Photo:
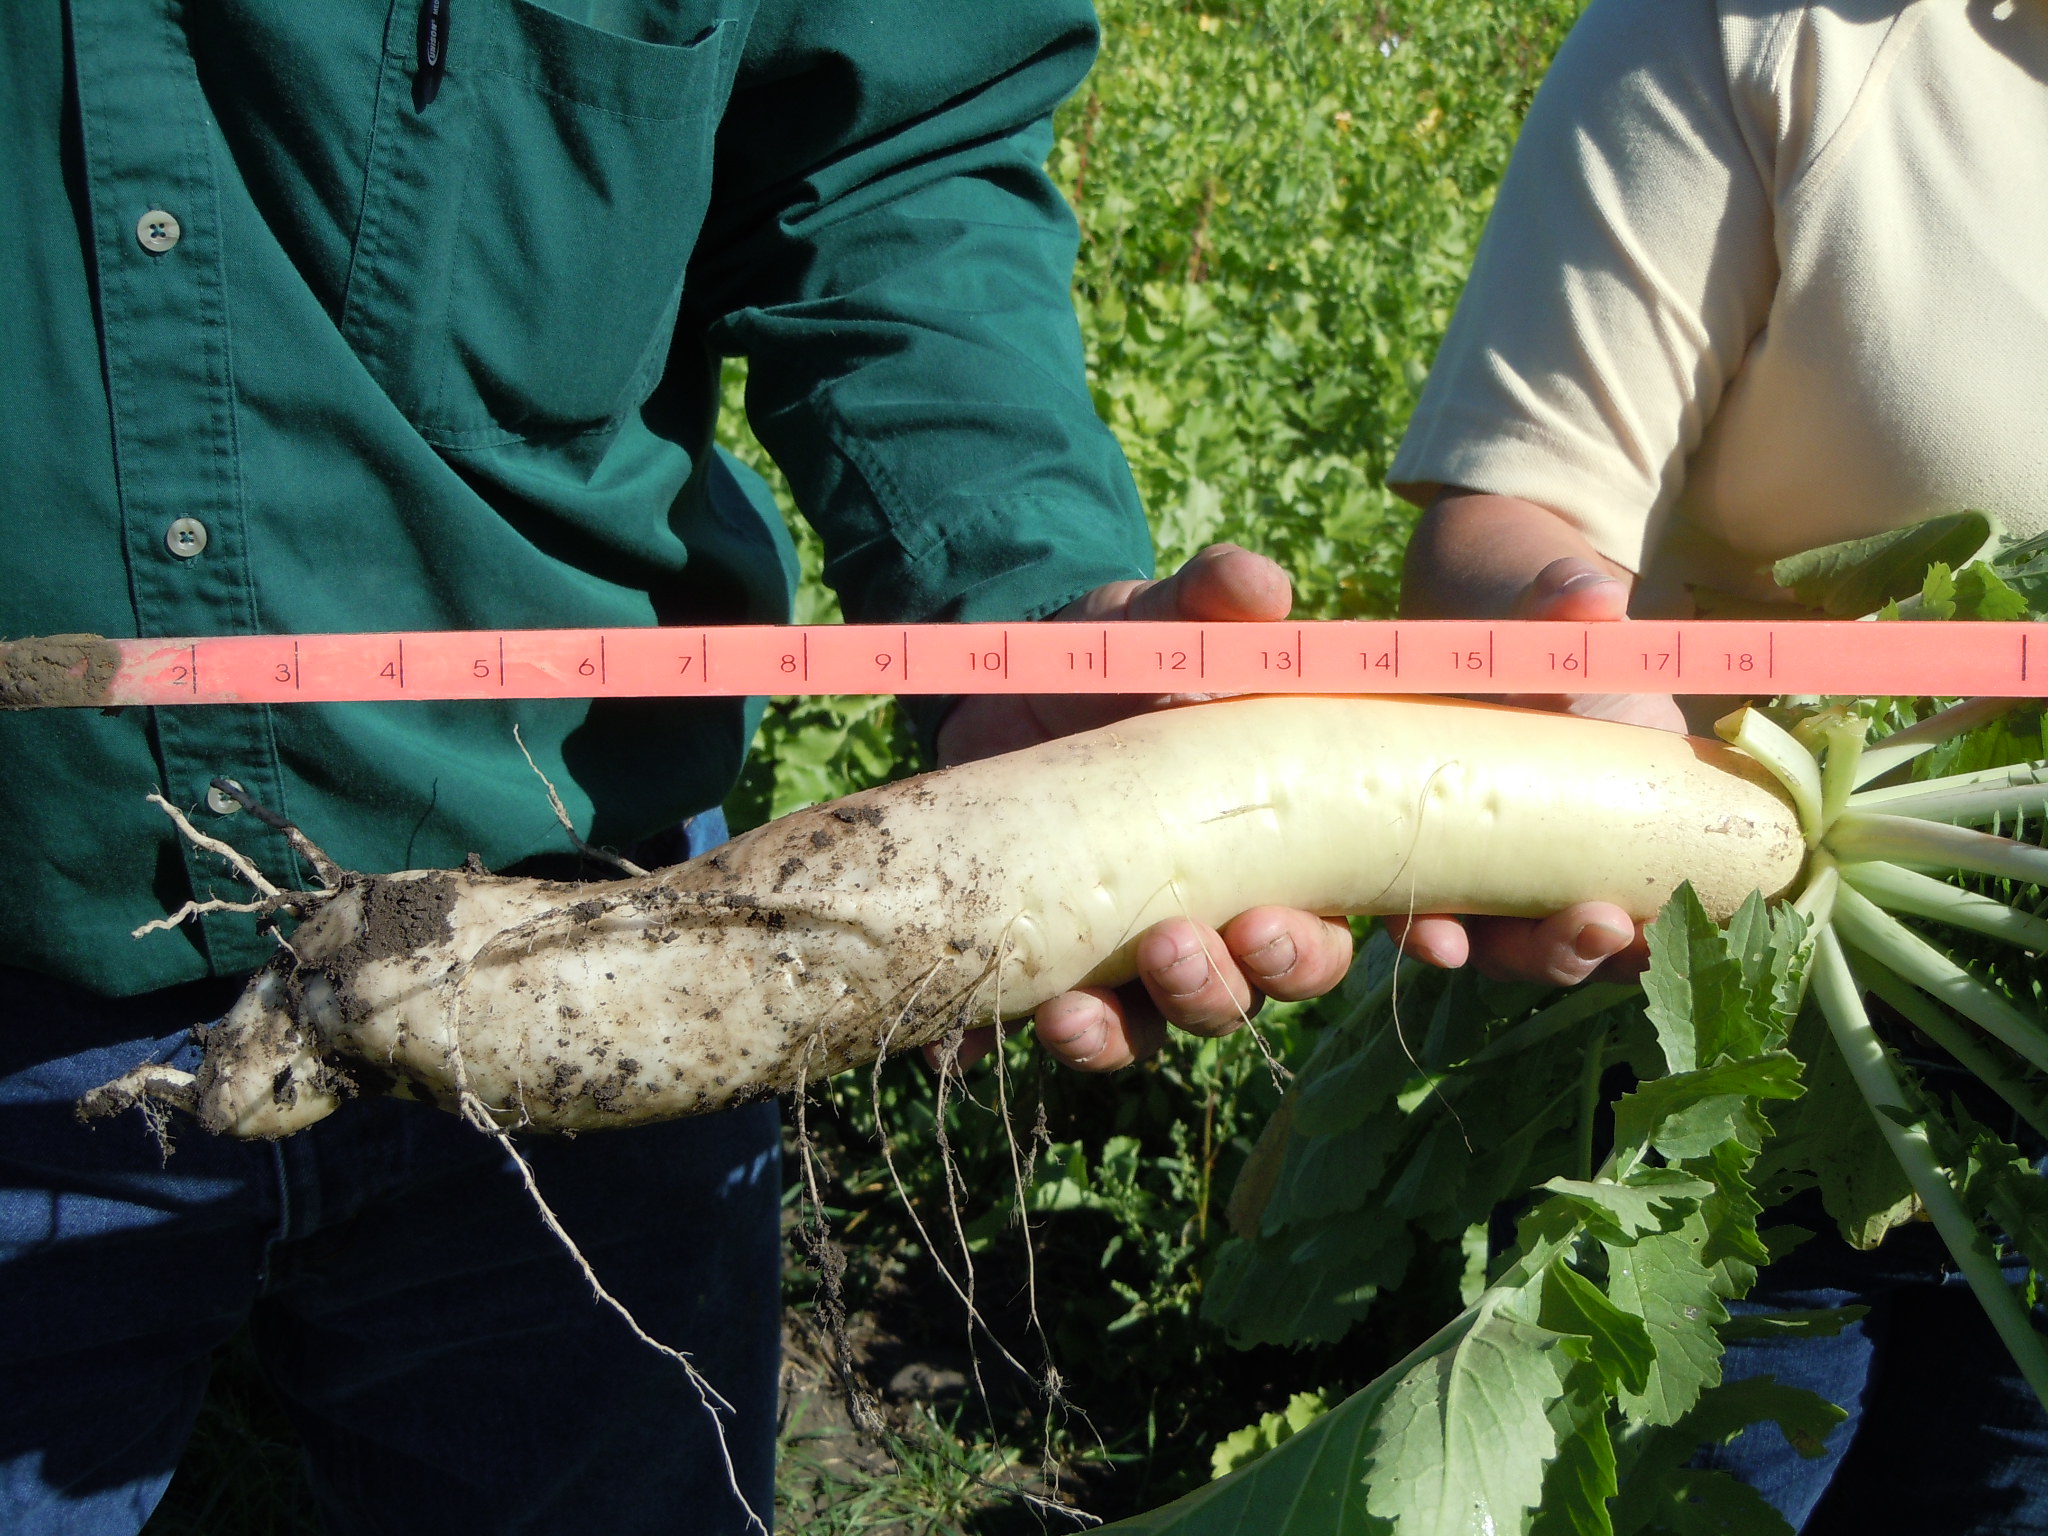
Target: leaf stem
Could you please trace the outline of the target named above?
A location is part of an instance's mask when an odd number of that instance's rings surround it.
[[[1981,1230],[1963,1209],[1945,1170],[1936,1162],[1922,1126],[1900,1124],[1893,1113],[1907,1110],[1906,1100],[1885,1051],[1864,1010],[1860,992],[1835,933],[1824,929],[1817,937],[1812,980],[1814,993],[1851,1075],[1870,1108],[1884,1138],[2023,1375],[2044,1405],[2048,1405],[2048,1348],[2006,1281]]]
[[[1595,1035],[1588,1043],[1580,1077],[1576,1132],[1577,1150],[1577,1178],[1590,1182],[1593,1172],[1595,1118],[1600,1098],[1599,1091],[1605,1064],[1606,1037],[1604,1032]]]
[[[1856,951],[1853,970],[1859,980],[1943,1050],[1992,1089],[2036,1132],[2048,1139],[2048,1106],[2010,1066],[1929,998],[1870,956]]]
[[[1745,707],[1715,722],[1715,732],[1724,740],[1744,751],[1777,777],[1792,800],[1809,849],[1818,846],[1824,828],[1822,784],[1819,767],[1811,753],[1790,734],[1754,708]]]
[[[1984,697],[1960,701],[1886,737],[1875,748],[1879,751],[1922,743],[1938,745],[2004,716],[2025,701],[2021,699]]]
[[[1847,942],[1897,972],[1900,976],[1978,1024],[2040,1070],[2048,1071],[2048,1034],[2039,1021],[2015,1006],[2001,991],[1983,982],[1846,885],[1837,894],[1833,922]]]
[[[1848,799],[1849,809],[1882,812],[1921,818],[1975,824],[2009,814],[2023,814],[2048,808],[2048,762],[2011,765],[1859,792]]]
[[[1901,816],[1852,810],[1845,812],[1828,832],[1828,848],[1841,863],[1881,861],[1960,869],[1983,875],[2038,884],[2048,883],[2048,848],[1943,823]]]
[[[1859,769],[1866,754],[1867,721],[1859,715],[1850,714],[1830,721],[1823,731],[1827,754],[1821,768],[1821,818],[1823,827],[1831,824],[1843,809],[1851,793],[1860,782]]]
[[[1632,983],[1586,983],[1572,989],[1566,995],[1494,1039],[1470,1058],[1467,1067],[1483,1065],[1541,1044],[1586,1019],[1624,1002],[1637,993],[1637,985]]]
[[[1885,862],[1875,861],[1841,866],[1842,878],[1855,890],[1883,908],[1974,931],[2036,952],[2048,952],[2048,920],[2025,913],[1992,897],[1960,889],[1938,879]]]

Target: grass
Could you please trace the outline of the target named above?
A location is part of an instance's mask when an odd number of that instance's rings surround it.
[[[1379,2],[1102,0],[1105,52],[1091,83],[1063,110],[1052,170],[1076,207],[1085,238],[1075,287],[1098,408],[1126,446],[1166,565],[1218,538],[1270,552],[1292,570],[1308,616],[1387,614],[1411,515],[1384,487],[1384,474],[1463,279],[1518,123],[1576,0],[1390,0]],[[809,1532],[981,1533],[1063,1526],[1019,1491],[1050,1489],[1108,1519],[1152,1506],[1206,1478],[1212,1445],[1302,1391],[1364,1380],[1405,1332],[1397,1307],[1340,1347],[1310,1355],[1228,1349],[1198,1319],[1202,1280],[1231,1183],[1275,1098],[1270,1077],[1248,1041],[1180,1043],[1158,1061],[1108,1081],[1050,1074],[1013,1045],[1015,1112],[1036,1161],[1021,1202],[988,1108],[957,1102],[935,1115],[929,1081],[913,1063],[895,1063],[872,1099],[865,1080],[832,1083],[811,1112],[831,1227],[847,1259],[845,1299],[890,1427],[878,1440],[852,1436],[823,1369],[798,1381],[783,1432],[782,1522]],[[150,1531],[155,1536],[295,1536],[316,1531],[289,1427],[240,1342],[225,1352],[190,1452]],[[739,826],[906,771],[907,745],[887,700],[778,699],[730,809]],[[949,1232],[954,1202],[993,1331],[1034,1372],[1055,1365],[1070,1407],[1056,1412],[978,1341],[987,1393],[889,1394],[883,1367],[966,1359],[968,1327],[935,1266],[962,1264],[956,1241],[930,1253],[907,1211]],[[1305,1049],[1313,1014],[1297,1008],[1267,1024],[1283,1058]],[[787,1298],[799,1330],[813,1317],[816,1274],[794,1256]],[[816,581],[817,549],[798,531],[810,570],[798,618],[834,618],[837,605]],[[901,1199],[879,1156],[886,1126],[904,1181]],[[1024,1280],[1035,1264],[1043,1338],[1028,1318]],[[728,410],[727,440],[758,463],[759,450]],[[1016,1218],[1020,1203],[1035,1224],[1031,1266]],[[940,1137],[958,1156],[948,1176]]]

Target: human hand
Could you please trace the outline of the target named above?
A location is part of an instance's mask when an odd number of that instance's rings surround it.
[[[1612,978],[1636,974],[1647,958],[1644,943],[1629,915],[1609,902],[1582,902],[1541,920],[1433,915],[1386,919],[1389,932],[1405,952],[1436,966],[1455,968],[1469,961],[1492,977],[1572,986],[1598,973]],[[1626,618],[1629,586],[1590,561],[1568,556],[1548,562],[1518,595],[1508,617],[1578,623],[1608,622]],[[1585,695],[1523,696],[1498,700],[1519,705],[1684,732],[1686,722],[1671,695]]]
[[[1218,930],[1182,917],[1162,921],[1140,936],[1135,950],[1140,980],[1124,988],[1080,988],[1044,1003],[1034,1015],[1039,1043],[1066,1065],[1089,1071],[1117,1070],[1159,1049],[1169,1023],[1196,1034],[1215,1036],[1236,1030],[1267,995],[1289,1001],[1320,995],[1341,981],[1352,958],[1350,932],[1344,921],[1277,906],[1243,912]],[[1111,582],[1076,600],[1050,621],[1168,620],[1218,622],[1281,620],[1291,610],[1291,582],[1277,563],[1233,545],[1212,545],[1163,580]],[[1214,695],[1179,694],[1155,696],[1063,695],[982,695],[966,698],[948,715],[937,736],[938,758],[945,765],[1011,751],[1139,713]],[[959,1059],[967,1064],[990,1048],[993,1031],[973,1031],[962,1044]]]

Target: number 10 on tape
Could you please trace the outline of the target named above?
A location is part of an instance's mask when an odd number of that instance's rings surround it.
[[[1634,621],[1585,627],[1529,622],[1325,622],[1295,624],[1043,623],[895,626],[768,626],[223,637],[112,642],[119,659],[106,688],[61,702],[105,704],[259,703],[490,698],[724,696],[758,694],[1160,693],[1164,692],[1431,693],[1679,692],[1737,694],[2041,695],[2048,624]]]

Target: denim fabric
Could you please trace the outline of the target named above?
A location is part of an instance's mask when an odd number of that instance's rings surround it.
[[[1794,1452],[1774,1425],[1752,1426],[1728,1445],[1703,1451],[1700,1463],[1733,1472],[1758,1489],[1802,1536],[1868,1536],[1881,1531],[1923,1536],[2039,1536],[2048,1530],[2048,1416],[2021,1377],[1964,1279],[1950,1268],[1936,1232],[1921,1224],[1893,1232],[1876,1252],[1858,1253],[1841,1240],[1815,1209],[1804,1224],[1825,1230],[1764,1271],[1749,1299],[1732,1310],[1777,1311],[1862,1305],[1870,1312],[1832,1338],[1740,1340],[1731,1344],[1723,1365],[1728,1379],[1768,1376],[1816,1392],[1846,1408],[1851,1416],[1829,1436],[1823,1455],[1810,1461]],[[2026,1272],[2014,1266],[2006,1277],[2017,1284]]]
[[[632,1338],[541,1224],[509,1158],[451,1116],[398,1100],[361,1100],[281,1143],[240,1143],[177,1127],[167,1161],[136,1114],[84,1126],[71,1113],[78,1094],[150,1055],[177,1061],[194,1054],[184,1029],[221,1011],[233,988],[207,982],[115,1002],[29,972],[0,969],[0,1531],[12,1536],[135,1533],[167,1487],[204,1395],[211,1352],[245,1323],[306,1444],[316,1494],[329,1533],[736,1532],[743,1526],[702,1407],[678,1366]],[[771,1509],[779,1334],[779,1124],[772,1103],[729,1114],[573,1139],[522,1138],[540,1188],[603,1282],[656,1338],[687,1350],[736,1411],[726,1426],[743,1489],[764,1517]]]

